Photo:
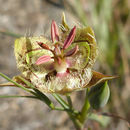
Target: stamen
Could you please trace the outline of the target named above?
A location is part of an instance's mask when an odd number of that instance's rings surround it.
[[[60,57],[56,58],[58,59],[58,64],[60,65],[62,61]]]
[[[78,47],[79,48],[77,44],[76,46],[65,54],[66,57],[75,55],[78,51]]]
[[[53,19],[51,26],[51,36],[52,42],[54,42],[56,41],[54,40],[59,41],[59,34],[58,27],[55,21]]]
[[[56,55],[61,55],[61,51],[58,45],[56,43],[54,51]]]
[[[37,61],[36,60],[36,65],[39,65],[47,62],[51,60],[52,58],[51,57],[47,55],[42,55],[44,56],[39,57]]]
[[[68,36],[64,42],[64,44],[63,49],[67,49],[71,44],[73,41],[75,37],[76,31],[76,26],[74,26],[74,27],[71,31]]]
[[[49,46],[41,42],[37,42],[39,46],[43,48],[43,49],[50,50]]]

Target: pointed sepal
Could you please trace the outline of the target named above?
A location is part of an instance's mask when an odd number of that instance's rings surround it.
[[[86,85],[86,89],[87,87],[91,87],[103,82],[113,79],[118,78],[118,76],[113,76],[105,75],[99,72],[97,72],[93,70],[92,72],[93,74],[91,81],[90,80],[89,84]]]

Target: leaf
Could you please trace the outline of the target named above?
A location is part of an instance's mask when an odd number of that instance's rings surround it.
[[[33,89],[35,92],[36,93],[31,93],[34,95],[39,99],[42,101],[52,109],[54,109],[54,105],[50,99],[44,94],[41,92],[36,88],[35,89],[35,85],[34,87],[33,84],[27,80],[20,76],[19,77],[28,87]]]
[[[34,89],[35,93],[36,91],[36,96],[47,105],[49,106],[47,107],[50,107],[52,109],[56,108],[55,107],[51,100],[44,94],[37,89]]]
[[[28,92],[32,93],[32,91],[31,91],[27,88],[16,82],[8,77],[2,73],[0,73],[0,77],[1,76],[7,80],[15,85],[20,88]]]
[[[39,99],[37,97],[33,96],[26,96],[14,95],[0,95],[0,98],[30,98]]]
[[[25,79],[21,77],[23,76],[19,75],[18,76],[14,76],[12,79],[12,80],[25,87],[25,88],[29,88],[29,86],[28,86],[24,83],[22,79]],[[7,82],[6,83],[2,83],[1,82],[0,87],[18,87],[16,85],[11,82]]]
[[[107,104],[110,94],[109,86],[108,85],[106,80],[104,83],[101,83],[91,88],[88,94],[88,99],[92,108],[94,109],[98,109],[105,106]]]

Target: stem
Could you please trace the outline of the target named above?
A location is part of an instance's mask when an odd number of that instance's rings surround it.
[[[58,94],[54,93],[52,94],[56,100],[60,103],[63,108],[67,109],[71,108],[69,106]]]
[[[60,104],[63,108],[64,109],[59,108],[61,109],[57,108],[59,109],[55,108],[53,109],[55,110],[59,110],[66,111],[72,121],[74,125],[77,130],[81,130],[82,126],[83,126],[77,118],[77,114],[78,114],[76,110],[75,112],[75,110],[71,108],[70,104],[67,104],[59,95],[54,93],[55,94],[52,94],[54,97]],[[72,100],[70,98],[69,96],[69,100]]]
[[[76,129],[77,130],[82,130],[83,126],[83,124],[75,117],[71,116],[71,114],[69,112],[68,114],[74,125]]]
[[[90,106],[88,99],[88,95],[89,89],[86,89],[86,93],[85,102],[81,111],[79,120],[80,120],[81,123],[84,123],[88,115],[88,113]]]
[[[73,107],[71,98],[68,94],[66,97],[69,105],[71,108]]]

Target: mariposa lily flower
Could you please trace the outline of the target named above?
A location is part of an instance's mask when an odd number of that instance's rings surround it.
[[[67,25],[65,20],[65,16],[63,15],[62,19],[62,23],[59,29],[55,21],[52,21],[51,28],[51,40],[49,40],[43,36],[35,37],[23,37],[15,41],[15,54],[18,68],[19,68],[22,73],[23,77],[27,79],[38,89],[43,92],[48,93],[59,93],[63,94],[77,90],[81,90],[85,88],[90,87],[103,81],[106,80],[114,78],[110,76],[106,76],[102,74],[92,70],[92,68],[95,62],[98,55],[98,48],[96,42],[94,33],[92,29],[93,28],[88,27],[82,28],[75,26],[71,28]]]

